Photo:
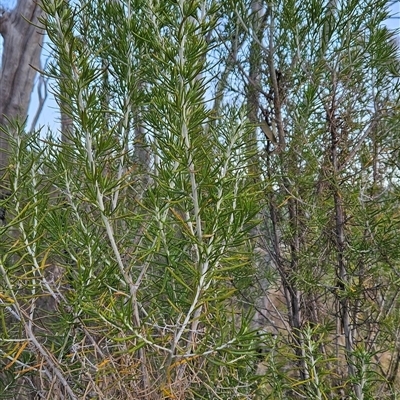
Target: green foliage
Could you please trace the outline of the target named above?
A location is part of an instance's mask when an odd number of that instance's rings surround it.
[[[60,2],[46,4],[46,27],[56,56],[49,73],[56,79],[63,112],[73,121],[73,129],[62,142],[52,137],[42,140],[38,132],[27,137],[19,126],[12,146],[14,159],[9,174],[13,196],[8,199],[7,212],[11,217],[2,231],[10,236],[3,248],[2,274],[5,278],[3,320],[7,335],[2,352],[9,357],[2,366],[16,374],[34,375],[41,363],[46,364],[48,387],[43,381],[43,390],[67,393],[70,398],[101,396],[120,398],[209,397],[215,390],[224,398],[231,398],[242,371],[251,375],[250,365],[255,357],[256,332],[251,330],[249,316],[243,317],[234,282],[237,276],[245,278],[252,273],[250,233],[260,206],[255,185],[247,177],[248,155],[245,140],[249,127],[240,109],[230,108],[210,127],[210,112],[207,107],[208,83],[205,76],[210,45],[205,38],[215,25],[215,5],[202,11],[198,2],[166,3],[153,15],[144,11],[138,14],[128,7],[86,4],[81,6]],[[87,18],[91,12],[116,27],[115,36],[107,28],[99,41],[99,27]],[[38,359],[21,361],[23,354],[10,338],[32,343],[25,351],[38,351]],[[146,129],[145,142],[141,143],[151,155],[146,166],[139,154],[136,132]],[[222,373],[228,375],[216,386],[203,387],[197,379],[210,373],[213,381]],[[105,45],[111,38],[118,41],[118,49]],[[51,376],[65,377],[52,387]],[[242,393],[251,393],[252,387],[249,383]],[[84,370],[88,371],[88,378],[81,377]]]
[[[7,176],[12,195],[0,200],[7,211],[0,247],[1,396],[15,399],[17,387],[23,387],[21,397],[30,398],[36,389],[48,398],[95,399],[276,399],[395,398],[398,392],[399,259],[398,164],[398,62],[392,33],[383,24],[388,15],[386,1],[342,2],[293,1],[275,2],[261,13],[257,2],[191,1],[66,2],[45,1],[45,23],[54,58],[46,74],[54,78],[54,93],[70,126],[59,135],[53,132],[45,139],[42,131],[26,134],[22,125],[9,126],[12,159]],[[277,144],[258,136],[254,118],[263,118],[277,134]]]

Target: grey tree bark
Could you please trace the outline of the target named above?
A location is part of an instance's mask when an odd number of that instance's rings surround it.
[[[0,195],[4,196],[7,191],[7,186],[5,178],[6,169],[9,163],[9,140],[6,129],[10,121],[18,120],[22,122],[26,119],[36,72],[35,68],[39,68],[44,31],[40,26],[39,19],[43,13],[38,0],[18,0],[16,7],[10,11],[0,8],[0,33],[3,38],[3,48],[0,75]]]

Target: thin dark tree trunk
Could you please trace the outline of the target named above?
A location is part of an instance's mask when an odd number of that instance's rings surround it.
[[[331,105],[327,111],[326,117],[331,141],[330,156],[332,167],[332,188],[334,203],[335,229],[335,240],[337,256],[337,274],[339,294],[338,304],[339,304],[341,328],[344,334],[348,372],[350,377],[354,378],[356,374],[356,370],[352,357],[354,342],[353,334],[354,334],[351,321],[349,300],[345,293],[346,288],[349,284],[348,279],[348,274],[345,255],[346,245],[345,227],[346,221],[343,200],[339,187],[339,174],[340,170],[339,155],[338,156],[340,139],[339,134],[338,123],[339,119],[337,118],[336,111],[338,102],[335,97],[336,89],[336,83],[334,79],[334,85]],[[362,398],[361,389],[359,383],[354,383],[353,386],[355,395],[358,399]]]

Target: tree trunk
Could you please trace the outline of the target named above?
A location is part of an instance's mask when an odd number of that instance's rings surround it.
[[[0,33],[4,39],[0,77],[0,191],[8,190],[4,180],[5,171],[9,162],[9,139],[6,133],[9,121],[17,120],[22,121],[26,120],[31,94],[33,89],[36,70],[40,65],[40,57],[43,40],[44,30],[38,27],[38,20],[44,13],[36,0],[19,0],[16,7],[11,11],[0,10]]]

